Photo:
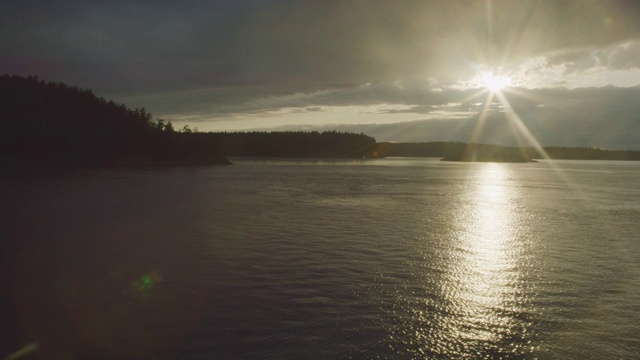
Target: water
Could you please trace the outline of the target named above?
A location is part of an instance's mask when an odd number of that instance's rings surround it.
[[[25,358],[210,359],[386,359],[477,359],[481,358],[548,359],[632,359],[640,357],[640,162],[551,161],[528,164],[489,164],[447,163],[429,159],[389,159],[358,161],[255,161],[239,159],[234,166],[135,170],[90,170],[2,176],[0,213],[2,309],[2,357],[34,342]]]

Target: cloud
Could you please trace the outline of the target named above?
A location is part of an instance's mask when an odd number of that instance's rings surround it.
[[[640,68],[640,40],[633,41],[630,41],[611,47],[606,55],[607,61],[607,67],[616,70],[627,70]]]
[[[579,49],[571,49],[552,53],[546,57],[548,63],[552,66],[565,66],[567,74],[583,72],[598,67],[605,68],[611,71],[628,70],[640,68],[640,37],[635,39],[602,47],[594,47]]]
[[[638,6],[632,3],[569,1],[559,3],[543,1],[499,1],[477,2],[443,1],[408,1],[377,2],[374,7],[367,1],[253,1],[200,1],[146,1],[82,2],[73,1],[41,2],[32,1],[5,2],[1,6],[3,60],[10,54],[54,63],[58,71],[52,71],[53,76],[75,80],[94,88],[114,89],[141,86],[159,89],[174,89],[189,85],[216,86],[231,84],[267,84],[304,86],[308,91],[337,86],[352,86],[372,82],[389,82],[419,74],[441,78],[443,83],[455,81],[456,77],[474,73],[473,65],[484,62],[496,64],[507,55],[516,61],[539,52],[582,46],[601,46],[628,40],[639,31]],[[108,68],[107,76],[101,75],[103,68]],[[74,73],[72,69],[79,69],[82,76]]]
[[[478,71],[473,78],[458,81],[453,87],[463,89],[476,88],[483,84],[480,80],[484,74],[492,74],[506,78],[509,85],[530,89],[556,87],[566,87],[570,88],[585,87],[599,87],[609,85],[624,87],[634,86],[640,84],[640,38],[602,47],[576,48],[557,50],[522,59],[519,63],[507,64],[494,68],[485,65],[478,67]]]
[[[640,84],[640,3],[629,1],[543,1],[535,0],[439,1],[407,0],[371,2],[367,0],[323,1],[286,0],[202,1],[135,0],[100,2],[62,0],[53,2],[26,0],[0,3],[0,73],[36,74],[44,78],[93,89],[95,93],[135,107],[145,107],[158,117],[202,124],[260,121],[272,127],[282,120],[294,124],[294,115],[325,123],[349,121],[344,113],[361,123],[366,115],[378,122],[398,123],[412,116],[416,119],[464,120],[478,111],[478,89],[461,86],[483,71],[504,72],[523,97],[508,95],[512,104],[534,128],[565,128],[550,125],[554,120],[569,127],[568,119],[582,119],[586,124],[598,115],[618,125],[607,128],[583,127],[617,139],[624,123],[634,128],[632,119],[638,114],[635,85]],[[606,88],[587,91],[578,88],[607,86],[632,87],[621,91]],[[497,105],[491,107],[492,116],[501,116]],[[573,135],[584,130],[575,124]]]
[[[609,87],[569,89],[565,88],[541,89],[504,93],[511,107],[539,142],[548,146],[580,146],[640,150],[640,104],[637,100],[640,96],[640,87],[626,88]],[[305,129],[364,132],[373,136],[379,141],[401,141],[408,142],[431,141],[469,141],[479,121],[483,105],[475,103],[453,103],[437,106],[430,106],[425,114],[417,114],[413,121],[366,122],[366,117],[358,124],[346,124],[332,123],[328,125],[311,126],[305,125]],[[513,133],[509,118],[505,114],[503,105],[494,102],[489,108],[490,110],[478,141],[488,143],[497,143],[507,145],[517,145],[517,138]],[[388,106],[376,112],[391,115],[413,111],[413,107],[409,106],[397,108]],[[291,124],[270,129],[300,129],[300,125]]]

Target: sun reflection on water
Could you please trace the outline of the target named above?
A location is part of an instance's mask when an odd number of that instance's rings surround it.
[[[466,206],[461,206],[456,215],[455,223],[456,231],[454,241],[455,245],[451,246],[451,264],[446,270],[446,282],[443,286],[443,296],[448,304],[442,326],[448,340],[445,347],[451,347],[451,338],[463,349],[450,349],[464,354],[464,346],[479,347],[489,351],[517,353],[530,345],[515,333],[525,332],[520,321],[513,318],[521,310],[522,300],[518,294],[518,285],[521,280],[519,258],[518,230],[521,226],[514,202],[517,196],[516,189],[509,184],[509,165],[499,164],[478,164],[480,173],[473,175],[473,179],[466,189]]]

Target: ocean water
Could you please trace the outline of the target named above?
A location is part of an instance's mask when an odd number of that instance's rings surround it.
[[[301,161],[236,159],[233,166],[154,169],[56,171],[2,175],[0,212],[1,358],[23,348],[22,358],[57,359],[518,359],[640,359],[640,162],[548,161],[526,164],[450,163],[429,159],[389,159],[354,161]]]

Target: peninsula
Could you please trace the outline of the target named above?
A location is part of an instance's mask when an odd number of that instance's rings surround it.
[[[73,167],[96,166],[230,164],[226,156],[219,151],[216,145],[187,137],[191,134],[176,132],[170,124],[153,121],[150,113],[143,108],[131,110],[124,105],[94,95],[92,91],[61,83],[44,81],[35,76],[24,77],[4,75],[0,77],[0,125],[3,130],[0,134],[0,161],[4,164],[16,166],[68,166]]]

